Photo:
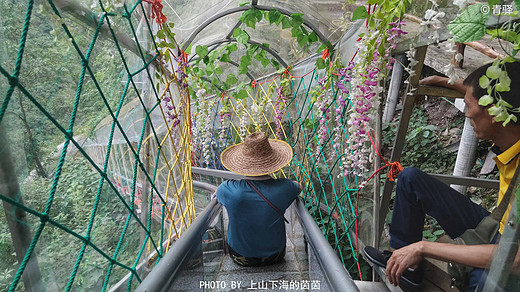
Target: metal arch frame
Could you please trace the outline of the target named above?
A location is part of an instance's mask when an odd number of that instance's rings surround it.
[[[267,11],[274,9],[278,10],[282,14],[289,16],[292,14],[289,10],[281,9],[272,6],[260,5],[256,5],[247,5],[233,8],[229,9],[211,17],[199,25],[189,36],[185,44],[183,45],[182,50],[185,51],[189,46],[196,36],[205,28],[213,22],[223,17],[234,13],[251,9],[255,8],[256,9]],[[318,38],[324,43],[328,43],[328,39],[307,19],[303,16],[303,24],[305,25],[317,34]]]
[[[284,68],[288,67],[288,65],[280,56],[277,52],[272,49],[265,46],[261,43],[256,41],[251,40],[247,42],[250,44],[258,45],[260,49],[261,49],[271,54]],[[228,39],[224,39],[216,41],[215,41],[207,45],[208,47],[212,46],[216,46],[215,47],[208,51],[210,52],[214,50],[220,45],[227,42],[227,43],[236,42],[236,38],[226,38]],[[189,62],[193,61],[197,58],[193,55],[189,60]]]

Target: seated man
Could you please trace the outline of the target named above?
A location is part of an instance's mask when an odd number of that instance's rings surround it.
[[[419,264],[425,256],[447,262],[454,262],[473,267],[467,286],[467,291],[475,291],[483,272],[483,268],[490,267],[494,252],[496,237],[489,244],[475,245],[471,246],[422,241],[425,214],[434,217],[447,234],[452,238],[457,238],[468,229],[474,229],[489,212],[455,190],[415,168],[408,168],[399,173],[392,219],[390,227],[390,247],[396,250],[392,253],[387,251],[381,252],[371,247],[366,247],[364,251],[368,259],[379,266],[386,267],[386,274],[391,284],[398,285],[401,281],[414,286],[420,285],[421,279]],[[489,106],[484,107],[478,104],[479,98],[488,93],[479,84],[479,78],[484,75],[490,63],[475,70],[464,81],[458,80],[453,86],[447,83],[447,78],[433,76],[422,80],[420,84],[451,87],[465,94],[466,115],[470,120],[477,138],[490,140],[494,143],[493,150],[497,155],[494,159],[500,172],[500,186],[498,201],[502,200],[520,161],[520,117],[516,123],[510,122],[504,127],[501,122],[496,122],[488,111]],[[506,68],[509,76],[512,80],[509,92],[500,92],[501,98],[516,108],[520,107],[520,63],[507,63]],[[500,223],[499,233],[503,232],[510,208],[510,204]],[[517,257],[513,266],[514,270],[518,269],[519,258]]]
[[[285,254],[286,238],[284,212],[297,197],[300,192],[299,184],[288,179],[273,179],[269,174],[279,170],[291,161],[293,152],[291,146],[282,140],[268,139],[266,134],[257,132],[247,136],[244,142],[230,147],[224,150],[221,155],[221,162],[229,170],[246,176],[245,179],[224,181],[217,189],[217,200],[226,208],[229,218],[227,240],[231,257],[235,263],[244,266],[257,266],[273,264],[282,260]]]

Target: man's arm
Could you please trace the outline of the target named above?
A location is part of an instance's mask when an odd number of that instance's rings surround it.
[[[466,87],[467,86],[463,85],[463,79],[460,79],[456,80],[454,84],[448,84],[449,78],[435,75],[433,75],[420,80],[419,83],[420,85],[429,86],[436,86],[454,89],[458,91],[464,95],[466,91]]]
[[[393,252],[392,257],[387,261],[386,273],[391,284],[399,285],[400,276],[409,268],[416,268],[424,257],[428,257],[440,260],[446,262],[454,262],[479,268],[489,267],[493,258],[496,245],[492,244],[480,245],[460,245],[426,241],[420,241],[404,247]],[[513,268],[514,272],[515,265],[520,271],[520,256],[517,254]]]

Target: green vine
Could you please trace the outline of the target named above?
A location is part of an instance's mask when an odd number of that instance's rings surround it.
[[[189,73],[196,82],[199,87],[206,89],[208,94],[217,94],[219,91],[224,92],[236,87],[230,94],[234,98],[242,99],[247,97],[247,86],[245,82],[239,82],[241,76],[247,74],[254,60],[258,61],[264,68],[271,66],[274,71],[282,72],[286,68],[281,68],[281,64],[273,57],[269,57],[265,49],[271,47],[267,42],[260,45],[255,43],[250,43],[251,37],[245,28],[239,27],[234,29],[230,43],[219,50],[210,51],[208,47],[204,45],[196,45],[195,52],[198,56],[189,70]],[[238,19],[247,27],[255,29],[257,24],[264,20],[272,25],[281,26],[282,29],[291,29],[291,34],[301,48],[302,53],[306,53],[313,44],[321,41],[315,32],[309,32],[304,26],[303,14],[299,13],[295,13],[288,16],[275,9],[264,11],[254,8],[244,11]],[[238,77],[231,73],[225,75],[221,65],[223,63],[233,63],[232,54],[238,51],[239,45],[245,47],[245,52],[240,58],[240,62],[237,62],[238,66]],[[328,67],[328,60],[318,59],[316,66],[321,69]],[[332,52],[332,45],[328,42],[322,43],[317,52],[323,51],[325,48]]]
[[[479,82],[480,87],[487,90],[487,94],[479,98],[479,105],[484,106],[490,106],[488,110],[489,114],[494,117],[495,122],[502,122],[503,127],[512,121],[517,123],[517,118],[514,114],[520,112],[520,108],[515,108],[501,98],[501,93],[510,91],[511,80],[505,68],[505,63],[514,62],[519,60],[516,56],[520,49],[520,25],[507,20],[500,28],[492,29],[487,29],[486,23],[491,13],[483,13],[485,7],[489,8],[501,4],[501,0],[488,0],[488,4],[474,4],[469,6],[456,18],[449,23],[447,27],[454,36],[456,42],[464,42],[477,41],[481,39],[487,34],[494,38],[499,38],[512,43],[513,47],[512,52],[507,52],[508,56],[504,58],[497,57],[491,66],[487,69],[486,74],[480,77]],[[518,15],[518,11],[514,11],[509,17]],[[501,17],[506,17],[506,15],[499,15],[499,21]],[[520,4],[520,1],[515,1],[515,4]]]

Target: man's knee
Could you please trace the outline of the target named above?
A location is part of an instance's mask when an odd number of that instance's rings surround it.
[[[425,176],[426,174],[419,169],[414,167],[409,167],[404,169],[399,173],[398,178],[398,183],[401,182],[405,183],[408,182],[412,182]]]

